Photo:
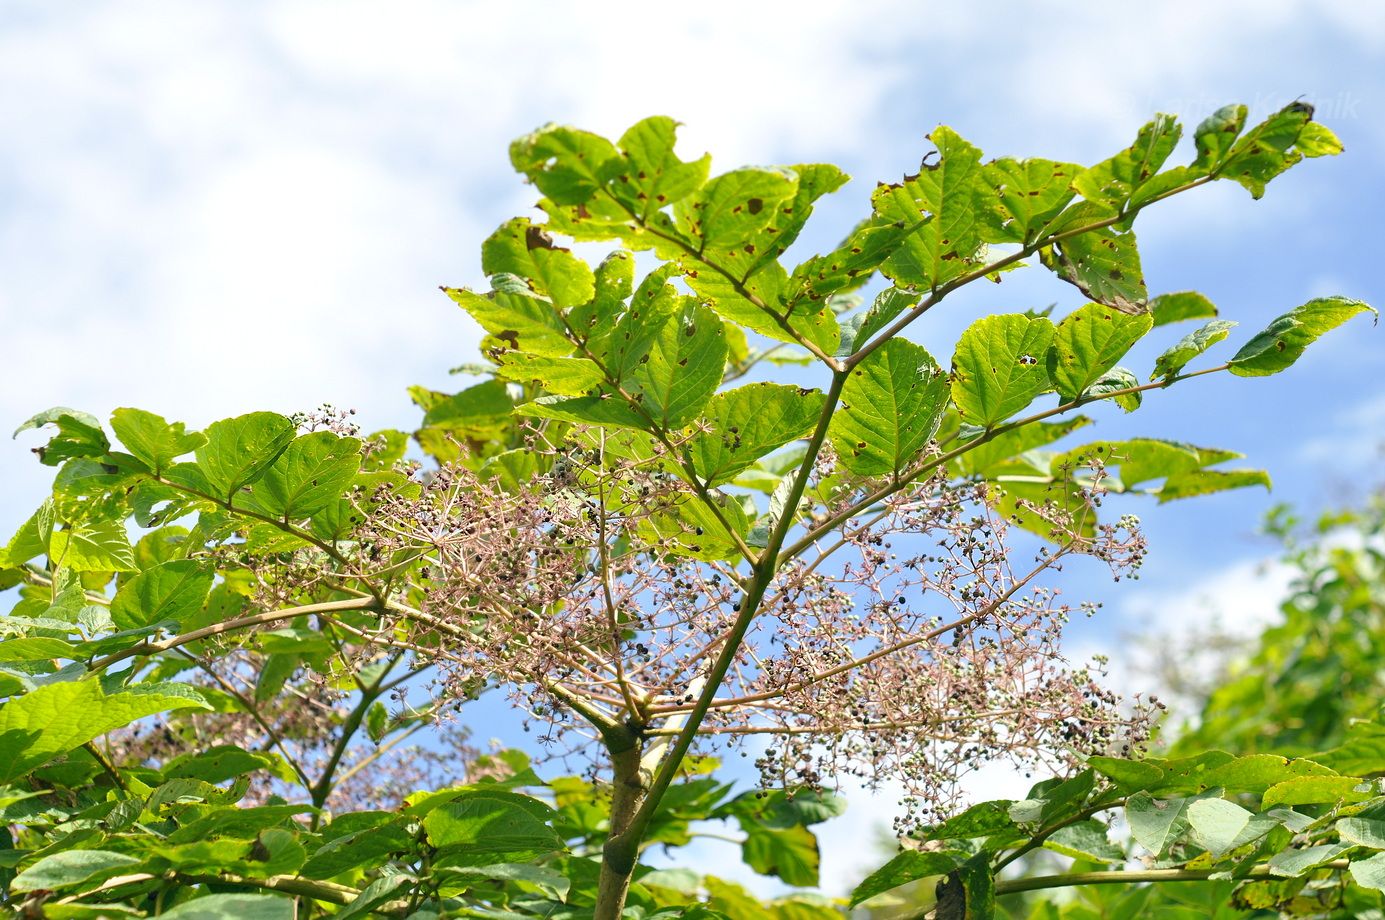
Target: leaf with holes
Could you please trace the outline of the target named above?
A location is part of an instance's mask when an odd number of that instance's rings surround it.
[[[963,423],[989,429],[1024,408],[1038,396],[1052,388],[1044,362],[1054,334],[1054,325],[1045,317],[1032,317],[1021,314],[1002,314],[982,318],[967,328],[959,339],[952,363],[952,396]]]
[[[899,474],[914,460],[937,429],[949,397],[947,376],[923,347],[902,339],[891,339],[851,370],[843,387],[840,409],[833,417],[829,436],[842,464],[853,473],[864,476]]]
[[[595,292],[593,272],[587,264],[569,250],[555,245],[551,236],[541,227],[532,224],[528,218],[514,218],[501,226],[482,244],[482,269],[487,275],[508,274],[527,279],[531,288],[538,294],[549,299],[558,307],[571,307],[589,302]]]
[[[729,482],[760,458],[794,440],[805,437],[812,431],[821,413],[824,397],[820,391],[769,383],[756,383],[717,394],[711,399],[702,415],[706,430],[698,433],[688,445],[694,468],[705,484],[714,486]]]
[[[1056,328],[1046,362],[1051,379],[1062,401],[1066,402],[1074,400],[1111,369],[1152,326],[1152,318],[1146,313],[1131,315],[1100,304],[1088,304],[1066,317]]]
[[[895,223],[912,229],[884,264],[881,271],[893,281],[927,290],[970,271],[981,240],[978,222],[978,194],[981,151],[945,126],[938,127],[929,136],[937,148],[940,162],[923,165],[918,174],[904,178],[900,183],[879,186],[871,198],[878,222]]]
[[[1278,373],[1293,365],[1309,346],[1325,333],[1341,325],[1356,315],[1366,312],[1379,316],[1376,310],[1364,302],[1343,297],[1316,298],[1279,317],[1242,347],[1230,361],[1230,372],[1239,376],[1263,376]]]
[[[1109,228],[1101,228],[1076,235],[1040,251],[1041,261],[1061,278],[1075,286],[1092,300],[1131,314],[1146,313],[1148,297],[1134,232],[1117,233]]]

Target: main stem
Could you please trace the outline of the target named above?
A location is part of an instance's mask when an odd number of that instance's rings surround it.
[[[609,731],[605,736],[613,767],[612,794],[609,831],[603,850],[594,920],[618,920],[622,913],[638,857],[642,834],[635,826],[635,819],[649,791],[641,769],[642,743],[635,729]]]
[[[594,920],[619,920],[641,843],[663,795],[670,786],[720,688],[758,611],[778,568],[778,553],[795,521],[798,506],[827,435],[828,427],[846,380],[846,372],[834,372],[821,414],[779,519],[772,531],[765,547],[745,584],[736,618],[707,674],[697,702],[646,789],[640,769],[639,728],[633,728],[630,748],[625,748],[607,735],[606,744],[611,753],[615,775],[610,835],[603,849],[603,863]]]

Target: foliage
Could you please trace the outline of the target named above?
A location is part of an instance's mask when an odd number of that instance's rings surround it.
[[[917,844],[864,882],[856,901],[923,876],[938,876],[938,917],[990,917],[996,896],[1047,880],[996,881],[996,871],[1039,847],[1103,865],[1123,860],[1092,816],[1122,807],[1145,845],[1189,874],[1246,873],[1269,899],[1343,859],[1366,889],[1382,872],[1363,855],[1383,833],[1367,761],[1219,754],[1137,760],[1153,711],[1121,707],[1088,670],[1067,668],[1057,650],[1069,614],[1041,578],[1066,559],[1090,555],[1122,575],[1137,569],[1145,548],[1135,518],[1100,510],[1113,492],[1174,499],[1269,482],[1263,471],[1215,468],[1239,454],[1148,437],[1052,447],[1091,420],[1075,411],[1107,401],[1133,412],[1144,395],[1208,373],[1259,376],[1284,371],[1313,340],[1370,307],[1341,296],[1290,309],[1221,365],[1185,370],[1230,331],[1217,319],[1159,357],[1147,384],[1118,362],[1155,328],[1217,313],[1199,294],[1148,295],[1132,225],[1145,206],[1224,178],[1253,193],[1299,160],[1341,148],[1298,102],[1247,130],[1245,107],[1227,106],[1196,127],[1194,161],[1165,169],[1182,128],[1160,115],[1123,151],[1091,168],[1038,159],[982,161],[982,152],[943,126],[920,172],[874,191],[870,214],[827,254],[783,262],[821,197],[847,181],[836,167],[814,164],[710,173],[710,159],[681,160],[670,118],[647,118],[616,140],[551,125],[513,143],[512,163],[539,190],[544,221],[509,220],[481,248],[490,290],[444,289],[483,328],[481,381],[453,395],[416,388],[418,461],[400,431],[361,437],[343,413],[251,413],[193,430],[143,410],[118,409],[109,423],[60,407],[22,425],[54,429],[38,459],[56,469],[53,492],[0,552],[0,584],[19,589],[0,642],[6,904],[31,917],[592,916],[831,917],[842,906],[804,894],[764,903],[723,879],[649,866],[651,847],[688,844],[706,819],[736,824],[744,863],[793,887],[818,882],[817,825],[844,806],[824,788],[840,772],[902,782],[910,794],[898,830]],[[956,290],[1036,260],[1090,301],[1057,321],[1032,313],[980,317],[960,336],[948,368],[903,334]],[[502,691],[551,754],[582,764],[582,774],[542,779],[521,753],[474,751],[447,724],[469,699]],[[953,785],[978,764],[1005,757],[1061,769],[1023,802],[980,805],[951,818]],[[709,756],[755,740],[762,790],[734,795]],[[594,267],[554,238],[622,245]],[[1017,565],[1016,527],[1045,540],[1032,565]]]

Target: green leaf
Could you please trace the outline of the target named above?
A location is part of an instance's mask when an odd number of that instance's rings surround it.
[[[826,255],[814,256],[795,268],[788,285],[788,295],[792,301],[804,296],[811,300],[821,300],[836,293],[853,290],[864,284],[882,263],[901,246],[910,228],[901,222],[874,223],[868,221],[859,226],[834,250]]]
[[[112,428],[122,444],[130,453],[146,465],[156,475],[160,475],[180,457],[194,451],[206,442],[206,436],[199,432],[186,432],[183,422],[169,423],[160,416],[136,408],[117,408],[111,415]]]
[[[1342,841],[1379,850],[1385,850],[1385,820],[1372,819],[1357,817],[1347,817],[1339,820],[1335,827]]]
[[[482,244],[482,269],[487,275],[508,274],[525,280],[538,295],[548,298],[559,307],[573,307],[590,301],[595,294],[595,280],[591,267],[569,250],[555,245],[551,237],[542,227],[533,225],[528,218],[519,217],[506,222]]]
[[[1161,504],[1168,501],[1245,487],[1262,486],[1268,491],[1273,487],[1268,472],[1261,470],[1241,470],[1219,471],[1201,469],[1170,475],[1157,493]]]
[[[1341,325],[1356,315],[1368,311],[1378,316],[1375,310],[1363,302],[1338,296],[1314,299],[1279,317],[1242,347],[1230,361],[1230,372],[1239,376],[1264,376],[1286,370],[1302,355],[1308,345],[1325,333]]]
[[[727,496],[714,497],[717,510],[725,523],[700,498],[688,498],[667,512],[655,514],[639,523],[639,534],[662,552],[709,561],[739,558],[739,547],[728,532],[727,528],[744,539],[749,531],[749,521],[744,507],[740,501]]]
[[[742,243],[767,226],[774,217],[779,203],[794,196],[797,189],[797,175],[792,170],[748,167],[723,174],[706,183],[699,192],[675,205],[674,214],[679,227],[690,236],[702,239],[702,248],[730,248]]]
[[[635,261],[634,254],[627,250],[619,249],[607,255],[598,266],[595,272],[595,292],[591,301],[568,311],[567,322],[573,333],[581,341],[599,340],[610,332],[616,318],[633,292]]]
[[[57,427],[57,432],[46,445],[36,450],[41,463],[51,466],[58,466],[70,458],[99,457],[107,453],[110,446],[98,419],[87,413],[64,407],[55,407],[32,417],[19,426],[14,432],[16,436],[24,431],[50,425]]]
[[[180,904],[159,914],[160,920],[294,920],[296,913],[296,901],[292,898],[258,894],[224,893],[207,895]]]
[[[1202,781],[1209,786],[1223,787],[1229,793],[1252,793],[1261,794],[1274,784],[1300,776],[1311,775],[1333,775],[1333,771],[1310,760],[1299,758],[1291,759],[1271,754],[1252,754],[1239,757],[1211,769],[1203,775]]]
[[[189,778],[212,784],[222,783],[248,773],[263,770],[287,782],[295,782],[296,775],[280,755],[274,752],[247,751],[234,745],[217,745],[208,748],[179,755],[165,762],[161,772],[166,779]],[[232,813],[222,813],[221,821],[239,820],[254,821],[257,814],[287,814],[310,810],[307,805],[286,805],[282,806],[263,806],[267,810],[258,812],[253,809],[240,809]],[[272,819],[269,824],[253,826],[252,833],[278,822]],[[289,809],[281,813],[271,810],[276,808]]]
[[[308,517],[326,508],[352,487],[361,465],[361,442],[355,438],[339,436],[329,431],[318,431],[294,439],[253,486],[247,505],[267,515],[283,520]],[[435,419],[427,423],[437,425]]]
[[[1105,863],[1123,862],[1126,857],[1121,848],[1113,844],[1108,838],[1107,827],[1098,821],[1091,819],[1061,827],[1044,841],[1045,848],[1076,859]]]
[[[1284,877],[1299,877],[1316,868],[1337,858],[1351,848],[1347,846],[1325,844],[1298,849],[1291,849],[1275,854],[1269,861],[1269,869],[1272,874]]]
[[[574,351],[560,316],[551,302],[535,295],[519,277],[503,274],[492,278],[493,290],[484,296],[465,288],[443,288],[444,293],[467,312],[479,325],[505,348],[548,357],[565,357]]]
[[[1134,373],[1125,367],[1117,366],[1106,372],[1081,394],[1085,400],[1094,400],[1108,398],[1127,413],[1139,408],[1142,401],[1142,392],[1123,392],[1139,386],[1139,382]],[[1113,396],[1108,394],[1120,394]]]
[[[876,296],[870,308],[848,319],[842,326],[842,336],[837,352],[837,357],[847,357],[864,345],[877,333],[884,329],[905,310],[913,307],[919,303],[921,294],[910,289],[890,286]]]
[[[753,285],[756,279],[772,274],[777,278],[783,278],[784,272],[777,260],[797,239],[813,212],[816,200],[842,187],[850,178],[837,167],[829,164],[797,164],[790,167],[797,177],[797,188],[792,198],[780,202],[771,221],[745,245],[716,253],[716,262],[723,269]]]
[[[54,502],[50,496],[40,506],[11,538],[0,557],[0,565],[17,566],[37,556],[49,553],[55,518]]]
[[[1128,797],[1124,811],[1132,833],[1137,842],[1155,856],[1161,855],[1187,831],[1189,800],[1184,798],[1156,799],[1146,792],[1142,791]]]
[[[123,727],[149,715],[186,708],[211,708],[195,690],[179,684],[148,684],[107,695],[99,681],[89,679],[44,685],[0,706],[0,781],[8,781],[114,729]]]
[[[242,488],[261,477],[294,439],[296,429],[290,420],[278,414],[267,412],[256,412],[212,423],[206,430],[207,442],[196,450],[197,465],[213,495],[228,502]]]
[[[347,824],[339,817],[330,827],[335,829],[336,835],[315,852],[301,870],[303,877],[318,879],[330,878],[359,867],[371,867],[380,865],[392,854],[409,852],[416,847],[416,841],[405,829],[403,821],[381,813],[367,813],[361,816],[362,823]]]
[[[440,871],[447,873],[449,881],[459,876],[463,879],[494,880],[522,882],[536,886],[547,895],[559,900],[565,900],[571,887],[571,880],[556,869],[543,866],[513,863],[501,863],[484,866],[444,867]],[[639,878],[640,884],[649,884],[647,875]]]
[[[1037,447],[1042,447],[1092,423],[1084,414],[1056,422],[1034,422],[976,445],[957,458],[957,469],[965,476],[985,476]]]
[[[1136,140],[1132,146],[1113,157],[1081,172],[1072,182],[1073,188],[1087,200],[1119,210],[1125,208],[1137,191],[1157,173],[1172,152],[1182,134],[1182,130],[1175,117],[1161,114],[1140,129]]]
[[[1127,792],[1155,788],[1164,777],[1164,772],[1158,765],[1145,761],[1132,760],[1100,756],[1088,757],[1086,762],[1088,766],[1110,779]]]
[[[930,290],[971,270],[980,241],[977,210],[981,152],[946,126],[939,126],[929,136],[939,151],[939,163],[924,164],[919,173],[896,184],[879,186],[871,197],[878,221],[900,224],[907,228],[916,227],[882,265],[881,271],[896,283]]]
[[[645,412],[651,416],[655,424],[666,430],[678,428],[695,418],[710,399],[721,382],[725,366],[727,347],[722,323],[714,313],[691,298],[680,298],[680,308],[665,317],[655,337],[633,362],[633,368],[623,382]]]
[[[1179,375],[1191,360],[1204,352],[1213,345],[1225,339],[1236,323],[1222,320],[1213,320],[1186,336],[1164,352],[1156,359],[1153,372],[1150,379],[1171,378]]]
[[[514,141],[510,148],[510,158],[515,169],[525,175],[547,197],[559,205],[580,205],[591,200],[604,183],[600,173],[602,165],[618,155],[610,141],[589,132],[550,124]]]
[[[1370,792],[1356,790],[1364,783],[1359,777],[1308,775],[1293,778],[1273,785],[1265,793],[1262,800],[1262,810],[1278,805],[1303,805],[1349,803],[1364,801],[1372,796]]]
[[[1197,843],[1217,857],[1233,849],[1252,817],[1252,813],[1224,799],[1218,798],[1205,798],[1192,802],[1187,809],[1187,819]]]
[[[1092,303],[1079,308],[1057,325],[1047,357],[1047,368],[1062,402],[1073,401],[1111,369],[1152,326],[1152,318],[1146,313],[1131,315],[1100,304]]]
[[[1311,755],[1310,759],[1343,774],[1362,776],[1367,776],[1385,773],[1385,726],[1363,720],[1356,720],[1347,726],[1343,742],[1333,749]]]
[[[58,658],[72,659],[76,647],[72,643],[57,638],[34,636],[0,641],[0,662],[37,661]]]
[[[119,629],[133,629],[165,621],[184,622],[199,613],[209,594],[214,577],[200,562],[189,560],[175,560],[159,564],[139,573],[122,584],[111,603],[110,616]]]
[[[133,552],[123,522],[115,520],[91,520],[74,523],[68,530],[53,530],[48,551],[54,566],[62,566],[76,572],[109,572],[132,571],[136,569]]]
[[[542,814],[548,807],[537,801],[520,795],[498,792],[466,794],[456,801],[433,808],[422,820],[429,843],[459,857],[465,864],[476,865],[522,861],[564,849],[563,843]]]
[[[748,801],[751,806],[750,813],[752,820],[773,828],[781,828],[799,825],[814,825],[845,814],[848,802],[842,797],[831,792],[808,789],[785,790],[773,789],[743,794],[738,801]]]
[[[1123,487],[1130,489],[1149,481],[1195,471],[1207,466],[1241,456],[1233,452],[1221,451],[1181,443],[1148,438],[1136,438],[1123,441],[1097,441],[1077,447],[1055,458],[1052,462],[1053,469],[1067,468],[1075,471],[1096,461],[1107,467],[1119,466],[1120,470],[1120,482]]]
[[[747,827],[747,835],[742,844],[742,856],[746,864],[759,874],[777,876],[787,884],[802,887],[816,887],[819,882],[819,855],[817,839],[807,828],[800,826],[778,829],[759,827],[752,824]]]
[[[1054,325],[1046,317],[1032,317],[1021,314],[999,314],[980,319],[966,329],[959,340],[952,364],[952,395],[963,423],[989,429],[1024,408],[1038,396],[1052,388],[1044,362],[1054,334]]]
[[[649,422],[623,399],[613,394],[606,393],[601,395],[574,397],[551,396],[541,397],[518,407],[516,411],[520,414],[534,417],[547,418],[605,427],[621,427],[645,431],[649,430]]]
[[[390,900],[396,891],[417,881],[413,876],[401,873],[385,874],[374,880],[362,890],[360,895],[340,912],[332,915],[339,920],[349,920],[371,916],[373,911]]]
[[[734,284],[719,273],[709,268],[700,269],[684,264],[689,286],[723,318],[748,330],[778,341],[796,343],[801,338],[830,353],[837,348],[841,333],[835,317],[826,303],[797,303],[784,319],[784,310],[780,306],[782,277],[776,264],[746,283],[745,287],[769,309],[757,305],[743,296]]]
[[[520,383],[537,386],[552,394],[570,396],[586,395],[598,388],[604,377],[598,365],[589,359],[572,357],[550,357],[520,352],[509,352],[495,357],[500,364],[496,370],[497,376]]]
[[[1149,301],[1149,308],[1153,318],[1153,323],[1156,327],[1181,321],[1193,319],[1214,318],[1218,316],[1217,308],[1206,296],[1194,291],[1187,291],[1159,295]]]
[[[1074,198],[1073,179],[1081,170],[1079,165],[1040,159],[1017,160],[1003,157],[985,165],[981,172],[981,187],[978,193],[978,215],[986,242],[1029,243]]]
[[[1220,166],[1235,143],[1244,127],[1248,112],[1246,105],[1233,104],[1221,107],[1198,124],[1194,132],[1197,156],[1193,166],[1200,170],[1209,171]]]
[[[919,879],[945,875],[955,870],[961,863],[966,855],[950,851],[933,851],[905,850],[899,853],[883,866],[873,872],[854,889],[851,895],[850,904],[853,908],[868,899]]]
[[[512,413],[513,403],[505,383],[498,380],[487,380],[450,396],[414,387],[409,391],[425,411],[424,425],[449,431],[474,432],[483,436],[506,426]]]
[[[1009,816],[1009,808],[1013,803],[1006,800],[977,803],[959,814],[927,829],[923,836],[924,840],[966,840],[1014,831],[1016,826]]]
[[[1300,102],[1293,102],[1247,132],[1234,145],[1216,171],[1218,178],[1230,178],[1242,185],[1257,199],[1263,196],[1267,183],[1299,161],[1308,151],[1336,152],[1325,148],[1319,134],[1310,134],[1306,150],[1295,149],[1295,145],[1313,115],[1313,106]]]
[[[898,338],[889,340],[852,369],[842,389],[841,404],[831,421],[830,439],[843,465],[855,475],[870,476],[900,473],[913,461],[937,430],[950,395],[947,376],[923,347]]]
[[[678,122],[666,116],[653,116],[642,120],[626,131],[618,141],[621,156],[605,161],[600,172],[611,193],[642,220],[646,220],[656,211],[682,200],[699,189],[707,180],[711,159],[707,154],[692,162],[683,162],[674,151]]]
[[[1317,122],[1308,122],[1300,131],[1295,143],[1296,148],[1303,156],[1311,158],[1340,154],[1344,148],[1339,138],[1327,127]]]
[[[1074,285],[1091,300],[1130,314],[1147,313],[1147,292],[1134,232],[1116,232],[1108,227],[1079,234],[1045,248],[1040,254],[1042,262],[1062,279]]]
[[[937,896],[936,920],[991,920],[995,915],[995,882],[988,854],[983,853],[974,856],[955,871],[938,887]]]
[[[38,860],[14,878],[10,884],[10,889],[19,892],[47,890],[59,890],[80,885],[85,882],[102,880],[141,863],[141,859],[121,853],[102,850],[79,850],[55,852]]]
[[[821,413],[824,397],[820,391],[769,383],[756,383],[715,394],[702,414],[707,429],[694,437],[688,447],[695,471],[706,485],[714,486],[729,482],[760,458],[794,440],[805,437],[812,431]]]
[[[1385,892],[1385,853],[1377,853],[1369,858],[1362,860],[1353,860],[1348,867],[1353,879],[1358,885],[1372,890]]]

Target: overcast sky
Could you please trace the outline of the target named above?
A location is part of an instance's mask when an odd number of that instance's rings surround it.
[[[325,402],[358,409],[367,428],[414,425],[405,386],[461,387],[447,369],[474,358],[477,329],[436,290],[439,284],[480,284],[479,241],[536,197],[508,169],[507,142],[549,120],[615,134],[648,113],[681,119],[685,156],[711,150],[720,169],[751,163],[835,161],[857,178],[820,211],[803,242],[806,251],[830,245],[864,212],[873,183],[916,169],[929,129],[946,122],[992,155],[1038,155],[1090,163],[1116,152],[1155,110],[1181,115],[1190,125],[1225,102],[1245,101],[1256,118],[1302,96],[1347,144],[1344,157],[1307,163],[1275,183],[1260,203],[1229,182],[1168,203],[1140,220],[1145,272],[1153,292],[1199,288],[1242,324],[1241,339],[1307,298],[1331,292],[1381,302],[1380,176],[1385,175],[1385,5],[1354,0],[1131,4],[818,3],[250,2],[7,3],[0,12],[0,427],[10,430],[36,411],[62,404],[101,414],[135,404],[196,425],[251,409],[300,410]],[[1318,508],[1377,478],[1385,421],[1385,335],[1362,319],[1314,347],[1292,372],[1265,380],[1215,379],[1156,395],[1129,421],[1101,413],[1102,435],[1151,434],[1239,450],[1272,474],[1277,488],[1137,511],[1149,525],[1154,554],[1135,587],[1079,578],[1077,588],[1107,603],[1108,613],[1074,636],[1081,648],[1118,648],[1131,628],[1173,628],[1218,608],[1231,620],[1262,617],[1275,592],[1253,567],[1268,549],[1251,536],[1258,518],[1275,500]],[[1032,269],[951,307],[917,337],[945,359],[958,331],[982,312],[1079,303],[1075,291]],[[28,454],[40,437],[0,441],[0,531],[10,533],[42,498],[50,472]],[[827,884],[842,884],[878,811],[859,807],[826,848]],[[1163,343],[1132,359],[1143,369]]]

